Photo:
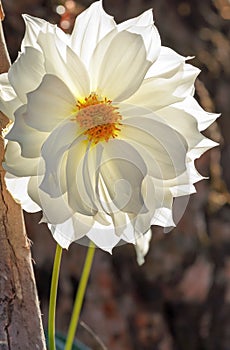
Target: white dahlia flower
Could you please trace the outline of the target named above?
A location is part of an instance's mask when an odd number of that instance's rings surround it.
[[[194,82],[200,70],[186,63],[187,58],[181,56],[169,48],[161,46],[160,36],[153,22],[151,9],[138,17],[117,25],[111,16],[104,12],[101,1],[97,1],[77,17],[72,34],[67,36],[58,27],[40,19],[24,15],[26,30],[19,56],[7,73],[0,76],[0,108],[14,123],[6,136],[7,142],[4,167],[8,173],[7,184],[9,189],[27,211],[43,211],[43,222],[47,222],[57,242],[64,248],[86,236],[102,249],[109,251],[121,240],[135,244],[139,264],[143,262],[149,246],[150,228],[153,224],[165,227],[174,225],[172,215],[173,198],[195,192],[194,183],[202,178],[195,169],[194,160],[216,144],[201,134],[218,116],[205,112],[194,99]]]

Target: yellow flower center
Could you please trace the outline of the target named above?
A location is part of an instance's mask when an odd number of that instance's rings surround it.
[[[120,121],[122,118],[118,111],[118,107],[113,106],[111,101],[106,98],[99,98],[98,94],[92,93],[82,101],[78,101],[77,108],[78,108],[78,112],[76,116],[76,120],[81,125],[79,126],[85,129],[84,134],[88,136],[88,140],[96,144],[101,141],[106,141],[107,143],[109,139],[117,137],[121,129],[118,127],[121,125]]]

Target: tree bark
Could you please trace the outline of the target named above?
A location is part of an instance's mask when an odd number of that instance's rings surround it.
[[[0,251],[0,350],[42,350],[46,349],[44,334],[42,326],[41,316],[33,270],[30,248],[30,244],[26,234],[21,208],[13,199],[6,189],[4,181],[4,170],[0,166],[0,242],[1,246]],[[1,20],[0,23],[0,73],[6,72],[10,65],[8,53],[4,39]],[[5,127],[8,121],[6,117],[0,112],[1,129]],[[3,140],[1,137],[0,144],[0,162],[4,157],[4,147]],[[1,12],[0,10],[0,17],[2,20]]]

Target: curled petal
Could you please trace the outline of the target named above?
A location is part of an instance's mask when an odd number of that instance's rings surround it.
[[[68,37],[61,29],[57,27],[57,25],[50,24],[50,23],[42,19],[25,14],[22,16],[24,20],[26,25],[26,29],[24,37],[21,45],[22,51],[27,47],[33,47],[39,50],[41,49],[37,43],[37,40],[40,32],[47,33],[51,33],[55,36],[55,35],[59,36],[63,40],[67,42],[68,42]]]
[[[10,120],[14,121],[14,113],[22,103],[21,101],[16,94],[13,88],[10,84],[8,78],[8,73],[4,73],[0,75],[0,86],[1,84],[0,93],[0,111],[2,111]]]
[[[61,196],[56,198],[52,198],[46,193],[40,189],[40,185],[42,180],[42,176],[31,177],[28,183],[28,193],[31,199],[42,209],[43,213],[43,222],[49,222],[47,223],[57,224],[62,223],[69,219],[74,214],[70,207],[68,206],[67,195],[65,194]]]
[[[171,49],[167,47],[161,46],[160,52],[158,58],[150,68],[147,73],[145,78],[158,77],[160,76],[165,78],[169,78],[176,74],[184,65],[186,60],[190,58],[191,57],[185,57],[178,54],[178,53]]]
[[[149,246],[152,235],[151,230],[148,230],[145,234],[140,236],[140,235],[137,236],[136,241],[135,247],[137,255],[137,261],[139,265],[142,265],[145,261],[145,259],[144,258],[147,253],[149,249]]]
[[[146,51],[146,59],[152,63],[156,61],[159,55],[161,47],[161,41],[157,28],[153,25],[152,24],[148,26],[135,26],[131,27],[127,30],[128,32],[140,35],[143,39]]]
[[[65,181],[66,177],[65,170],[67,156],[67,152],[70,147],[74,141],[78,137],[76,125],[73,121],[66,120],[58,126],[49,136],[44,143],[41,150],[41,155],[45,162],[46,172],[40,187],[43,191],[47,192],[51,197],[55,197],[59,196],[63,191],[63,187],[66,188]]]
[[[30,177],[19,177],[11,176],[13,175],[7,173],[5,177],[6,184],[7,188],[9,191],[13,196],[15,200],[19,202],[19,203],[25,211],[33,213],[33,212],[37,212],[41,210],[41,207],[40,207],[29,197],[27,188],[28,186],[28,182],[30,181]]]
[[[136,17],[125,21],[119,24],[118,25],[117,27],[119,31],[125,30],[129,30],[131,28],[139,26],[143,27],[146,26],[153,25],[154,21],[153,20],[153,14],[152,9],[145,11],[144,13]]]
[[[174,106],[177,108],[186,112],[190,114],[197,120],[199,132],[204,130],[212,124],[220,115],[215,113],[206,112],[198,103],[192,96],[188,96],[183,102],[179,102]]]
[[[21,156],[21,150],[20,145],[16,142],[8,141],[7,146],[4,157],[4,161],[3,166],[6,171],[15,176],[18,177],[34,176],[38,174],[38,166],[39,158],[26,158]]]
[[[126,21],[121,23],[116,27],[119,32],[124,30],[133,33],[141,35],[143,39],[145,46],[147,54],[147,60],[154,62],[159,55],[161,48],[161,41],[160,36],[157,29],[154,25],[153,16],[152,10],[150,9],[139,16]]]
[[[10,84],[13,86],[14,90],[21,101],[25,104],[27,100],[26,94],[31,91],[35,90],[41,82],[44,74],[45,74],[44,64],[44,60],[43,56],[41,52],[32,47],[25,47],[25,50],[21,53],[19,55],[16,61],[12,65],[9,70],[8,76]]]
[[[180,109],[175,107],[177,105],[171,105],[157,111],[156,115],[158,116],[160,120],[174,129],[178,132],[183,135],[187,142],[190,150],[198,145],[204,137],[198,130],[198,124],[196,118],[192,115]]]
[[[75,104],[76,104],[75,100],[73,96],[67,87],[59,78],[55,76],[50,74],[46,74],[43,78],[42,82],[36,90],[27,94],[28,102],[26,111],[24,115],[25,123],[29,126],[43,132],[49,132],[65,119],[71,116],[76,110]]]
[[[6,136],[6,139],[13,141],[17,141],[20,145],[21,149],[21,156],[28,158],[36,158],[40,156],[41,146],[44,141],[48,135],[47,133],[39,131],[28,126],[25,121],[26,105],[22,105],[15,113],[15,121],[10,131]]]
[[[156,77],[145,79],[143,83],[133,96],[130,97],[126,102],[128,103],[147,107],[154,111],[156,111],[166,106],[173,104],[182,100],[189,95],[193,94],[194,90],[194,81],[198,74],[199,74],[199,70],[187,64],[180,69],[174,74],[170,77],[165,77],[160,75]]]
[[[72,243],[85,237],[90,230],[94,223],[94,221],[92,217],[83,216],[83,215],[76,213],[70,218],[64,222],[60,224],[54,225],[49,225],[53,234],[54,239],[64,248],[68,249],[69,245]],[[88,246],[88,242],[84,244]]]

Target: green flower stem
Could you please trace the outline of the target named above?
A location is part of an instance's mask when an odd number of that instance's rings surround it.
[[[57,243],[55,256],[54,260],[52,277],[50,293],[49,309],[48,326],[48,340],[49,350],[56,350],[55,337],[55,319],[56,305],[57,293],[59,274],[61,260],[62,254],[62,247],[58,244]]]
[[[75,335],[78,323],[81,310],[84,297],[88,280],[92,265],[94,255],[95,251],[95,247],[94,243],[90,242],[87,253],[82,273],[75,301],[72,315],[66,341],[65,350],[71,350]]]

